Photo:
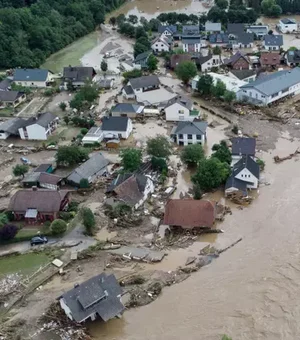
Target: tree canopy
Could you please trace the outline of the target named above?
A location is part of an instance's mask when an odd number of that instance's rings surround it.
[[[192,144],[184,147],[181,153],[181,158],[182,162],[188,165],[195,165],[199,163],[200,161],[204,159],[204,152],[202,146],[199,144]]]
[[[105,72],[107,71],[108,67],[108,66],[107,62],[103,59],[100,66],[102,71]]]
[[[61,219],[55,219],[51,224],[50,229],[52,234],[55,235],[59,235],[64,233],[67,229],[67,225],[65,221]]]
[[[92,236],[94,232],[95,226],[96,228],[96,223],[94,215],[91,209],[86,207],[84,207],[80,210],[80,214],[82,218],[83,224],[85,228],[85,231],[87,235]]]
[[[222,162],[224,162],[228,164],[231,164],[231,153],[225,141],[224,140],[219,143],[221,144],[214,144],[212,149],[214,152],[211,157],[215,157],[219,159]]]
[[[159,61],[158,60],[153,54],[151,54],[148,59],[147,61],[147,65],[148,69],[150,72],[155,72],[153,71],[157,70],[157,66]]]
[[[58,165],[63,165],[70,166],[78,164],[88,159],[88,154],[87,150],[81,147],[77,146],[62,146],[58,148],[56,155],[56,160]]]
[[[215,97],[220,98],[224,96],[226,90],[226,86],[224,82],[223,82],[219,79],[218,78],[216,85],[212,87],[212,93]]]
[[[17,164],[13,169],[13,175],[17,177],[21,176],[24,177],[24,175],[28,172],[29,168],[28,165],[21,164]]]
[[[74,98],[70,101],[70,106],[71,108],[75,108],[79,110],[83,108],[86,104],[89,105],[96,100],[96,99],[99,95],[99,91],[96,85],[87,83],[76,93]],[[101,64],[101,69],[102,67],[102,62]]]
[[[124,172],[132,172],[137,170],[140,166],[142,162],[142,153],[140,149],[132,148],[123,149],[120,153],[121,160],[121,164],[124,170]]]
[[[210,95],[212,90],[213,84],[213,78],[209,75],[202,75],[199,79],[197,86],[197,88],[200,94],[203,95]]]
[[[263,0],[261,3],[261,8],[262,12],[265,16],[274,17],[278,17],[280,16],[282,12],[282,8],[277,4],[275,0]]]
[[[176,67],[175,72],[178,78],[180,79],[186,84],[194,77],[197,75],[197,68],[194,62],[190,61],[183,61]]]
[[[147,144],[147,153],[148,155],[160,158],[168,158],[171,154],[171,145],[169,141],[166,137],[162,135],[158,135],[157,137],[148,139]]]

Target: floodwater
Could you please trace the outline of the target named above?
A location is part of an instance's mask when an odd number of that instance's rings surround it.
[[[262,155],[266,162],[265,176],[269,178],[271,185],[261,188],[260,194],[250,207],[234,211],[232,215],[227,215],[221,227],[226,232],[217,236],[217,241],[226,246],[243,237],[242,241],[185,281],[164,290],[161,296],[150,305],[127,311],[121,320],[113,320],[104,325],[95,322],[90,330],[97,340],[128,340],[151,339],[177,340],[185,338],[191,340],[219,340],[224,333],[229,334],[233,339],[244,340],[256,339],[273,340],[277,339],[292,340],[299,339],[300,329],[300,307],[298,300],[300,285],[300,267],[299,263],[300,243],[299,221],[300,215],[298,204],[300,197],[300,182],[298,157],[275,165],[271,160],[274,155],[284,156],[294,151],[299,145],[299,141],[292,142],[283,137],[276,143],[276,150]]]

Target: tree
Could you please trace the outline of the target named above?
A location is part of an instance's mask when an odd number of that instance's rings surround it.
[[[259,166],[261,171],[263,171],[265,167],[265,162],[261,159],[257,158],[256,161],[256,162]]]
[[[17,177],[22,176],[23,179],[24,177],[24,175],[28,172],[29,168],[28,165],[22,164],[18,164],[14,167],[13,168],[13,175]]]
[[[59,105],[60,109],[63,111],[65,111],[67,107],[67,104],[65,102],[61,102]]]
[[[136,42],[134,46],[134,56],[135,58],[140,54],[145,52],[148,51],[148,47],[138,42]]]
[[[227,9],[228,5],[228,1],[226,0],[216,0],[215,2],[216,6],[220,8],[221,9]]]
[[[108,68],[108,66],[107,62],[103,59],[102,58],[101,67],[100,65],[102,72],[106,72]]]
[[[137,170],[140,166],[142,162],[142,154],[141,150],[133,148],[129,148],[122,150],[120,153],[121,160],[121,164],[124,170],[124,172],[132,172]]]
[[[113,26],[114,28],[115,26],[117,22],[117,21],[116,17],[110,17],[109,22],[109,24]]]
[[[160,26],[160,21],[157,19],[154,18],[149,21],[150,30],[154,32],[157,32],[158,30],[159,24]]]
[[[168,168],[166,160],[163,158],[156,157],[152,157],[151,160],[151,164],[153,169],[156,170],[160,171],[161,173],[164,169],[168,170]]]
[[[151,44],[148,38],[149,37],[143,36],[139,37],[136,41],[136,42],[141,44],[148,48],[149,49],[151,48]]]
[[[0,227],[1,227],[9,222],[8,216],[4,213],[0,213]]]
[[[124,22],[119,25],[119,31],[120,33],[125,35],[131,38],[134,38],[135,34],[135,27],[129,23]]]
[[[268,35],[273,35],[274,31],[273,33],[273,30],[269,30],[268,33]]]
[[[80,131],[80,132],[83,136],[87,134],[88,133],[88,129],[86,128],[82,128]]]
[[[184,147],[181,152],[181,158],[182,162],[188,165],[195,165],[197,164],[204,159],[204,152],[202,146],[199,144],[192,144]]]
[[[232,340],[232,338],[226,335],[223,335],[222,340]]]
[[[222,53],[222,51],[220,47],[219,46],[215,46],[212,51],[213,51],[213,54],[216,55],[221,55]]]
[[[95,85],[88,83],[86,83],[76,94],[74,98],[70,101],[70,107],[79,110],[87,103],[88,105],[93,102],[98,98],[99,93],[98,89]]]
[[[224,100],[229,103],[230,103],[235,100],[236,100],[236,96],[235,92],[226,90],[224,94]]]
[[[162,135],[158,135],[157,137],[148,139],[147,144],[147,153],[148,155],[160,158],[166,158],[166,159],[171,155],[172,151],[171,145],[169,141],[166,137]]]
[[[192,180],[195,185],[199,185],[201,190],[208,191],[218,187],[225,182],[228,177],[230,173],[230,167],[227,163],[223,163],[215,157],[210,157],[212,158],[202,160],[199,164],[197,170],[196,174],[192,176]]]
[[[196,200],[200,200],[202,198],[202,194],[200,186],[197,184],[193,186],[193,198]]]
[[[126,18],[124,14],[121,14],[117,16],[116,19],[117,25],[119,26],[126,21]]]
[[[85,227],[85,231],[87,235],[92,236],[94,233],[94,231],[96,224],[95,218],[93,213],[90,208],[85,207],[81,209],[80,214],[82,218],[84,227]]]
[[[84,178],[83,177],[80,181],[79,186],[81,188],[85,188],[83,189],[89,188],[90,185],[88,179]]]
[[[203,95],[210,95],[213,87],[213,78],[209,75],[202,75],[199,79],[197,86],[197,88],[200,94]]]
[[[0,241],[6,241],[10,240],[14,238],[18,232],[18,227],[14,225],[7,224],[5,225],[0,227]]]
[[[231,164],[231,153],[225,141],[224,140],[219,143],[221,144],[214,144],[212,149],[214,152],[211,157],[213,157],[217,158],[222,162],[224,162],[228,164]]]
[[[178,78],[180,79],[186,84],[194,77],[197,75],[197,68],[194,62],[190,61],[183,61],[176,67],[175,72]]]
[[[143,74],[141,70],[137,69],[133,69],[132,71],[128,71],[123,73],[123,76],[126,83],[129,79],[141,77]]]
[[[67,229],[67,225],[65,221],[61,219],[55,219],[51,224],[50,229],[52,234],[55,235],[59,235],[65,233]]]
[[[88,159],[88,153],[86,149],[73,145],[75,146],[62,146],[58,148],[56,155],[56,160],[58,165],[63,165],[70,166],[78,164]]]
[[[128,20],[129,22],[133,24],[137,24],[138,22],[138,17],[135,15],[129,15]]]
[[[150,72],[155,72],[153,71],[157,70],[158,60],[153,54],[151,54],[148,59],[147,61],[147,65],[148,69]]]
[[[213,88],[212,86],[212,93],[215,97],[219,98],[223,97],[223,94],[224,96],[226,90],[226,86],[224,82],[223,82],[219,79],[218,79],[216,84]]]
[[[262,12],[265,16],[274,17],[278,17],[282,13],[282,9],[281,8],[275,1],[276,0],[264,0],[261,2],[261,6]]]
[[[138,39],[142,37],[146,37],[148,39],[147,33],[146,32],[143,26],[138,26],[137,28],[136,26],[135,33],[135,38]]]

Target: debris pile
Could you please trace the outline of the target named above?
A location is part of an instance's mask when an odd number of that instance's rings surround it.
[[[10,294],[19,290],[20,289],[22,276],[20,274],[16,273],[12,274],[10,274],[6,276],[2,279],[0,281],[0,301],[3,300],[4,297]]]
[[[251,204],[254,198],[250,196],[244,196],[243,193],[239,192],[231,192],[233,193],[228,193],[226,197],[234,203],[240,205],[247,205]]]
[[[280,163],[286,160],[292,159],[294,157],[299,154],[300,154],[300,152],[298,148],[294,153],[290,154],[289,155],[284,157],[274,156],[274,158],[273,158],[275,163]]]

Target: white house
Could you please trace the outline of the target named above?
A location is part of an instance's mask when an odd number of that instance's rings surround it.
[[[229,76],[237,80],[243,81],[247,83],[251,83],[251,82],[255,81],[256,77],[256,71],[253,69],[249,69],[235,70],[233,69],[228,72],[228,76]]]
[[[127,117],[104,117],[102,121],[102,127],[101,125],[102,135],[102,139],[127,139],[130,135],[132,132],[133,127],[131,119]]]
[[[103,133],[101,127],[98,127],[94,126],[96,127],[92,127],[84,137],[83,136],[82,143],[83,145],[88,144],[100,143],[103,139]]]
[[[47,112],[43,113],[37,115],[36,117],[32,117],[28,119],[24,125],[18,129],[19,133],[21,139],[32,140],[47,140],[48,136],[53,134],[57,127],[59,118],[51,113]]]
[[[154,90],[158,89],[160,85],[160,81],[156,75],[152,75],[150,76],[144,76],[137,78],[130,79],[127,85],[123,88],[122,93],[126,98],[130,99],[134,99],[137,95],[147,91]]]
[[[166,121],[193,121],[195,117],[199,115],[199,111],[195,110],[193,110],[193,103],[189,98],[182,96],[177,96],[172,99],[171,99],[167,105],[164,109],[166,118]]]
[[[265,35],[264,38],[263,45],[264,49],[271,51],[278,50],[278,52],[283,45],[283,36],[281,35],[267,34],[269,35]]]
[[[259,177],[259,165],[249,156],[244,156],[244,157],[234,165],[232,175],[233,173],[234,178],[238,179],[242,181],[247,182],[247,188],[253,189],[257,189],[258,185]]]
[[[192,36],[183,36],[182,39],[182,48],[184,52],[192,52],[192,53],[196,52],[200,52],[201,47],[201,43],[200,36],[194,36],[190,35]]]
[[[19,85],[26,87],[34,87],[43,88],[49,86],[50,86],[53,81],[53,74],[51,71],[44,69],[15,69],[13,78],[13,82]]]
[[[266,35],[268,34],[269,29],[268,25],[253,25],[248,27],[246,32],[255,34],[255,35],[257,39],[261,39]]]
[[[177,26],[175,25],[159,25],[158,29],[158,33],[162,35],[164,35],[170,37],[177,32]]]
[[[158,53],[165,52],[169,52],[171,48],[172,42],[172,40],[167,36],[162,34],[162,35],[156,38],[156,39],[152,41],[151,48],[154,52]]]
[[[300,68],[293,68],[295,69],[275,72],[261,78],[259,78],[255,81],[241,86],[240,90],[237,94],[237,99],[241,101],[246,101],[257,105],[264,106],[276,101],[287,96],[292,96],[300,93]]]
[[[184,146],[191,144],[201,144],[203,145],[206,141],[206,134],[207,122],[201,121],[180,121],[176,127],[174,127],[171,133],[171,137],[176,144]]]
[[[249,156],[253,159],[255,158],[256,144],[256,140],[255,138],[245,137],[236,137],[231,139],[232,143],[232,159],[231,166],[233,166],[245,156]]]
[[[282,33],[290,33],[294,32],[298,30],[298,26],[296,20],[294,19],[288,18],[284,18],[280,20],[277,26]]]
[[[210,54],[206,56],[202,56],[197,59],[197,64],[199,64],[201,68],[201,71],[204,72],[211,71],[211,68],[214,67],[220,67],[218,66],[222,65],[223,61],[222,57],[219,55],[212,55]]]

